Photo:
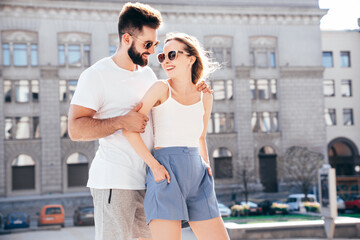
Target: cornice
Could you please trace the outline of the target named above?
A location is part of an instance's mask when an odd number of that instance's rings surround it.
[[[176,6],[154,5],[155,8],[159,9],[162,14],[164,22],[178,22],[209,24],[229,24],[252,25],[266,24],[269,25],[318,25],[322,16],[328,11],[315,8],[292,8],[270,7],[266,8],[262,7],[241,7],[206,6]],[[117,19],[122,3],[117,4],[113,3],[99,5],[99,3],[94,3],[78,2],[73,6],[60,1],[63,5],[46,4],[36,5],[36,2],[31,5],[12,4],[9,2],[7,3],[0,3],[0,17],[10,17],[31,18],[52,19],[75,20],[98,21],[113,21]]]
[[[323,74],[324,68],[322,67],[280,67],[280,78],[286,79],[287,78],[308,78],[321,79],[323,78]]]

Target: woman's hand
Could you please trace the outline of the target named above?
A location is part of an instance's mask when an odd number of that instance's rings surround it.
[[[160,164],[157,164],[155,167],[151,168],[151,170],[153,174],[153,176],[156,182],[159,182],[165,179],[166,178],[168,183],[170,183],[170,176],[168,172],[164,166]]]
[[[211,167],[209,163],[206,163],[206,167],[208,172],[210,176],[212,176],[212,172]]]

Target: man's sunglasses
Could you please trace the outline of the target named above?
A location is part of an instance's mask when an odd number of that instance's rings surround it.
[[[138,40],[144,44],[144,48],[146,49],[150,49],[153,46],[155,48],[158,46],[159,42],[160,41],[151,42],[153,41],[144,41],[136,37],[129,33],[128,33],[129,35],[137,40]],[[125,34],[124,32],[123,34]]]
[[[180,53],[185,55],[190,56],[190,54],[187,54],[182,51],[171,50],[173,51],[169,51],[167,55],[168,59],[171,61],[175,60],[177,58],[177,54]],[[161,65],[162,64],[166,57],[165,53],[159,53],[157,56],[158,61]]]

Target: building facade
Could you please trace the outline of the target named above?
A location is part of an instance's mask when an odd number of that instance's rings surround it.
[[[165,24],[158,31],[158,40],[163,40],[167,32],[185,32],[198,38],[205,48],[211,51],[214,58],[222,64],[222,69],[213,74],[209,82],[215,91],[213,110],[207,136],[209,154],[215,177],[217,194],[227,194],[240,190],[244,174],[252,176],[252,188],[267,192],[286,191],[289,187],[284,173],[282,157],[290,146],[305,146],[326,156],[328,143],[324,115],[323,76],[320,20],[327,11],[319,9],[317,0],[290,1],[276,0],[271,1],[263,0],[250,1],[242,0],[179,1],[172,3],[161,1],[143,1],[160,10]],[[69,104],[80,74],[86,68],[100,59],[114,53],[118,44],[117,18],[124,1],[57,1],[36,1],[14,0],[0,2],[0,37],[1,41],[0,92],[0,197],[86,191],[87,171],[95,154],[97,142],[72,142],[67,135],[67,115]],[[166,78],[152,55],[150,65],[160,78]],[[161,44],[157,51],[161,51]]]
[[[360,64],[360,35],[359,31],[323,31],[322,36],[323,63],[324,69],[324,75],[325,116],[327,127],[327,141],[329,158],[329,162],[336,170],[338,190],[338,194],[344,197],[345,199],[352,195],[356,195],[360,194],[360,155],[359,157],[360,144],[360,72],[359,68]]]

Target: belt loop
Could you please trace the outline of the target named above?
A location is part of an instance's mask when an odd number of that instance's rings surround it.
[[[111,200],[112,193],[112,189],[110,189],[108,200],[108,204],[110,204]]]

